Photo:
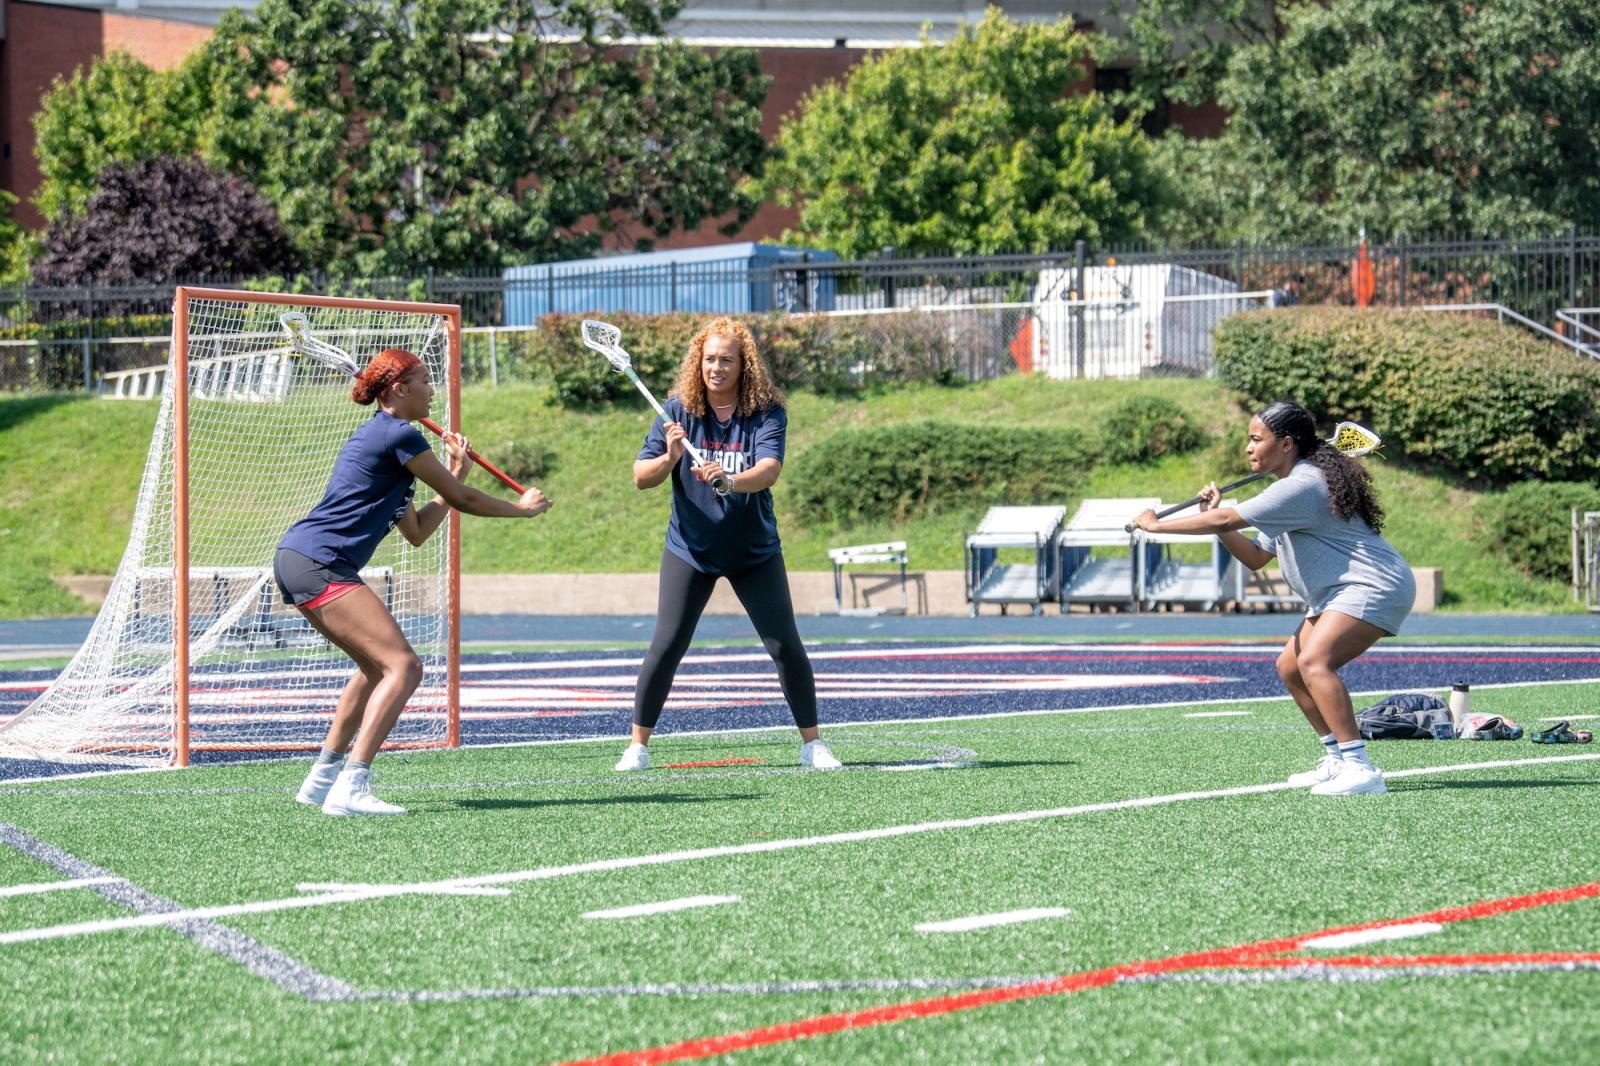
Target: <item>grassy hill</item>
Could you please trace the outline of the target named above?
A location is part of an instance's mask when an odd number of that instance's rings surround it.
[[[158,406],[154,401],[109,401],[73,396],[0,397],[0,460],[6,475],[0,498],[0,618],[82,614],[88,607],[50,581],[52,576],[113,573],[120,560]],[[462,559],[468,573],[654,571],[659,559],[670,496],[664,488],[640,493],[631,484],[630,465],[650,422],[643,402],[593,411],[569,411],[556,406],[542,386],[473,387],[464,394],[464,423],[478,450],[492,453],[512,441],[545,455],[547,472],[538,482],[556,503],[550,514],[529,523],[467,518]],[[844,428],[934,418],[979,425],[1073,425],[1094,433],[1117,404],[1134,393],[1157,393],[1182,405],[1215,435],[1210,448],[1148,466],[1108,465],[1093,470],[1082,495],[1186,497],[1222,468],[1224,454],[1242,448],[1244,416],[1218,382],[1189,380],[1065,383],[1016,377],[957,388],[923,385],[847,398],[791,396],[790,459]],[[1444,568],[1447,610],[1478,611],[1572,611],[1571,595],[1562,583],[1530,579],[1507,564],[1485,541],[1475,511],[1481,495],[1411,470],[1395,457],[1371,465],[1390,519],[1385,532],[1413,565]],[[960,569],[963,537],[982,518],[982,506],[951,511],[898,526],[798,526],[786,502],[793,485],[781,481],[774,492],[790,570],[826,570],[828,545],[907,539],[912,563],[918,569]],[[494,489],[493,480],[479,472],[473,483]]]

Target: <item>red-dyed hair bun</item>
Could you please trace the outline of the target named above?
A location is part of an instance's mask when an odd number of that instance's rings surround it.
[[[390,348],[379,352],[356,378],[351,395],[353,402],[362,405],[370,405],[387,389],[422,365],[421,360],[411,352],[398,348]]]

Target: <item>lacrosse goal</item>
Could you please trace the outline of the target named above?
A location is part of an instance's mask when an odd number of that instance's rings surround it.
[[[303,311],[319,336],[347,350],[362,366],[384,347],[405,347],[427,363],[435,382],[437,407],[453,430],[459,423],[459,307],[444,305],[178,288],[169,365],[125,554],[88,639],[58,680],[0,731],[0,752],[71,762],[185,765],[208,754],[316,749],[352,664],[282,601],[272,577],[273,553],[282,534],[320,499],[343,441],[373,410],[350,401],[350,377],[329,365],[294,354],[279,318],[286,311]],[[363,576],[389,607],[424,664],[424,678],[387,742],[389,747],[453,746],[458,743],[459,516],[452,510],[447,526],[418,548],[396,534],[385,539]]]

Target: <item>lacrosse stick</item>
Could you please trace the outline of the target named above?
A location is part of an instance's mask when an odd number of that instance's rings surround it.
[[[1382,441],[1376,433],[1353,422],[1346,421],[1338,424],[1332,437],[1327,443],[1342,454],[1349,457],[1356,457],[1369,454],[1382,445]],[[1258,472],[1220,486],[1219,496],[1268,476],[1266,472]],[[1182,503],[1166,507],[1156,513],[1157,519],[1165,518],[1201,502],[1203,497],[1197,496]],[[1136,527],[1131,522],[1124,527],[1126,532],[1133,533]]]
[[[669,420],[665,411],[631,366],[631,358],[620,342],[620,331],[617,327],[599,321],[586,319],[582,323],[582,340],[586,346],[604,355],[615,371],[625,374],[663,420]],[[686,438],[684,446],[695,466],[705,465],[705,457]],[[720,476],[710,484],[717,496],[727,496],[730,491],[726,478]]]
[[[339,371],[353,378],[362,370],[346,351],[311,335],[308,317],[302,312],[288,312],[280,315],[280,323],[288,334],[295,352]],[[492,475],[508,488],[520,495],[526,492],[525,488],[490,462],[469,448],[468,453],[469,458]],[[446,431],[426,416],[420,420],[426,428],[442,439]]]

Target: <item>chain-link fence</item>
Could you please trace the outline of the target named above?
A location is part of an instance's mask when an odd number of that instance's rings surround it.
[[[1044,372],[1071,377],[1126,373],[1113,361],[1095,369],[1093,355],[1159,303],[1164,310],[1149,339],[1149,356],[1136,355],[1140,372],[1204,373],[1206,341],[1178,343],[1167,337],[1199,336],[1203,323],[1184,324],[1183,315],[1214,314],[1221,301],[1201,301],[1188,313],[1170,297],[1271,292],[1274,303],[1353,304],[1352,265],[1360,253],[1359,245],[1090,248],[1081,242],[1071,249],[1041,254],[899,258],[889,248],[875,258],[847,261],[794,253],[782,259],[733,258],[605,268],[605,260],[364,279],[319,276],[297,280],[296,287],[319,293],[458,303],[466,327],[497,327],[468,341],[465,361],[469,380],[498,380],[502,345],[517,346],[515,327],[531,325],[550,310],[717,313],[771,311],[799,314],[985,304],[991,311],[953,329],[1007,334],[1006,350],[1026,323],[1005,321],[1001,307],[1051,303],[1067,315],[1066,333],[1041,318],[1035,332],[1058,336],[1050,350],[1022,356],[1039,359]],[[1403,235],[1367,244],[1376,305],[1402,307],[1466,303],[1497,305],[1590,345],[1586,355],[1600,353],[1600,235],[1573,229],[1563,233],[1491,240],[1411,239]],[[0,289],[0,391],[102,388],[110,375],[163,361],[173,283],[134,286]],[[984,343],[953,374],[980,376],[999,366],[996,343]],[[241,280],[193,279],[224,288]]]

